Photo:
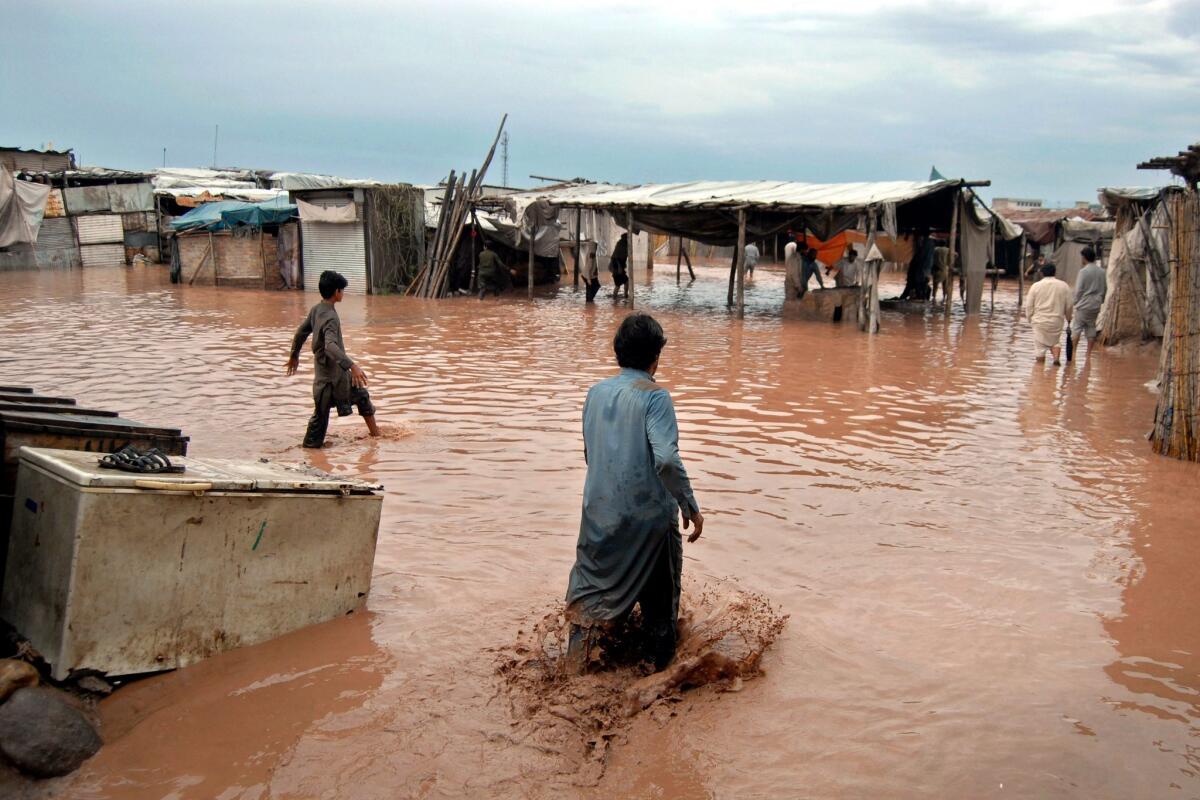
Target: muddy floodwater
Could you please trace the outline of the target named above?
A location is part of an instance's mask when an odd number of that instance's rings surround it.
[[[885,310],[882,335],[867,338],[851,327],[780,320],[781,275],[763,268],[748,285],[745,321],[726,314],[722,270],[700,267],[696,282],[676,285],[673,265],[637,282],[637,301],[660,319],[670,339],[658,374],[679,410],[682,452],[707,521],[704,538],[685,547],[685,575],[756,592],[791,617],[760,663],[764,674],[729,693],[705,686],[630,720],[608,746],[604,764],[577,770],[568,747],[521,733],[496,672],[499,655],[562,597],[573,555],[584,474],[579,416],[587,386],[612,372],[611,337],[626,309],[602,295],[592,308],[569,286],[492,301],[353,297],[340,306],[348,349],[369,374],[385,437],[369,441],[359,418],[334,419],[330,447],[315,453],[298,448],[310,407],[311,356],[294,379],[282,374],[291,334],[316,294],[171,286],[160,268],[0,274],[0,384],[26,384],[147,422],[183,426],[195,455],[293,460],[383,483],[386,491],[372,593],[360,613],[129,685],[101,704],[105,748],[75,775],[42,789],[69,798],[735,797],[1188,798],[1200,796],[1200,586],[1200,467],[1155,457],[1143,437],[1152,423],[1157,349],[1138,346],[1086,355],[1062,370],[1033,364],[1030,330],[1018,321],[1015,290],[1004,286],[980,317]]]

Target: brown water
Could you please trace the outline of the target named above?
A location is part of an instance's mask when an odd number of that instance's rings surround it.
[[[351,299],[340,307],[349,349],[366,368],[387,436],[369,441],[356,417],[333,422],[334,446],[315,455],[296,448],[309,410],[309,363],[291,380],[281,374],[291,332],[313,295],[170,286],[158,268],[0,274],[0,383],[28,383],[149,422],[183,425],[197,454],[292,459],[380,481],[387,491],[369,610],[124,688],[102,705],[106,748],[72,778],[48,788],[71,798],[446,797],[1200,797],[1200,593],[1197,578],[1200,467],[1154,457],[1143,437],[1152,419],[1156,350],[1104,351],[1059,370],[1032,364],[1032,340],[1007,289],[979,319],[884,312],[882,335],[776,318],[781,276],[761,269],[748,288],[748,318],[740,323],[725,313],[723,270],[700,268],[697,282],[678,287],[671,269],[638,286],[638,301],[658,316],[670,339],[659,374],[678,406],[684,455],[708,521],[704,538],[685,548],[685,573],[701,580],[726,579],[772,600],[791,620],[760,663],[766,674],[733,694],[701,688],[632,720],[605,754],[607,768],[583,775],[569,755],[520,737],[495,671],[497,654],[562,597],[573,553],[583,475],[579,417],[586,386],[611,372],[610,338],[624,310],[604,300],[589,309],[568,286],[529,301]]]

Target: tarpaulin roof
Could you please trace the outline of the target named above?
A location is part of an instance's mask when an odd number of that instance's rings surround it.
[[[370,179],[352,179],[328,175],[291,172],[275,172],[270,177],[272,186],[291,191],[333,188],[358,187],[371,187],[384,185],[379,181]]]
[[[1003,212],[1004,217],[1022,228],[1025,232],[1029,241],[1038,244],[1049,244],[1054,242],[1059,225],[1066,220],[1073,219],[1088,221],[1095,219],[1097,215],[1088,209],[1081,208],[1059,209],[1036,208],[1038,209],[1019,209],[1007,210]]]
[[[942,193],[956,192],[963,182],[956,180],[934,181],[898,181],[825,184],[781,181],[709,181],[631,186],[583,184],[515,194],[506,198],[506,207],[514,219],[523,220],[534,204],[613,211],[632,211],[635,227],[671,235],[678,235],[715,245],[729,245],[737,240],[736,210],[745,209],[747,234],[752,237],[763,237],[802,223],[823,239],[856,225],[860,214],[891,204],[897,207]],[[951,204],[947,201],[927,208],[903,221],[911,226],[928,225],[933,217],[949,219]]]
[[[735,208],[741,206],[754,206],[785,210],[862,210],[885,203],[902,203],[956,185],[958,181],[943,180],[922,182],[904,181],[841,183],[826,184],[778,181],[708,181],[630,186],[587,184],[537,192],[518,193],[510,196],[520,209],[541,198],[561,206],[619,209],[629,207],[672,209]]]
[[[1132,202],[1149,202],[1157,200],[1166,192],[1183,190],[1181,186],[1168,185],[1157,187],[1103,187],[1098,190],[1100,203],[1111,209]]]
[[[257,225],[282,223],[296,215],[296,206],[288,202],[285,195],[266,202],[256,204],[237,201],[219,201],[204,204],[171,221],[170,226],[177,231],[200,230],[221,230],[241,224]]]

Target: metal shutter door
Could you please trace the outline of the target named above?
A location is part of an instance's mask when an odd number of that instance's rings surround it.
[[[121,217],[117,215],[92,215],[75,217],[75,221],[79,243],[85,245],[89,244],[112,243],[123,242],[124,234]]]
[[[83,267],[126,266],[124,244],[93,244],[81,246],[81,258]]]
[[[315,222],[301,220],[304,286],[307,291],[317,291],[320,273],[326,270],[333,270],[342,274],[348,281],[347,294],[367,294],[366,265],[363,223],[342,224]]]

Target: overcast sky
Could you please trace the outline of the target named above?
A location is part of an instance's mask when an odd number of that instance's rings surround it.
[[[72,147],[85,163],[132,169],[168,165],[210,166],[214,125],[220,124],[219,164],[426,183],[479,164],[503,112],[509,113],[511,185],[531,185],[530,174],[627,182],[762,178],[819,181],[926,179],[933,164],[946,176],[993,180],[992,195],[1091,201],[1098,186],[1166,182],[1166,174],[1137,172],[1135,163],[1200,140],[1200,2],[1163,0],[1050,0],[974,3],[838,0],[834,2],[459,2],[39,2],[3,1],[4,43],[0,50],[0,145]],[[497,158],[488,182],[500,183],[502,165]]]

